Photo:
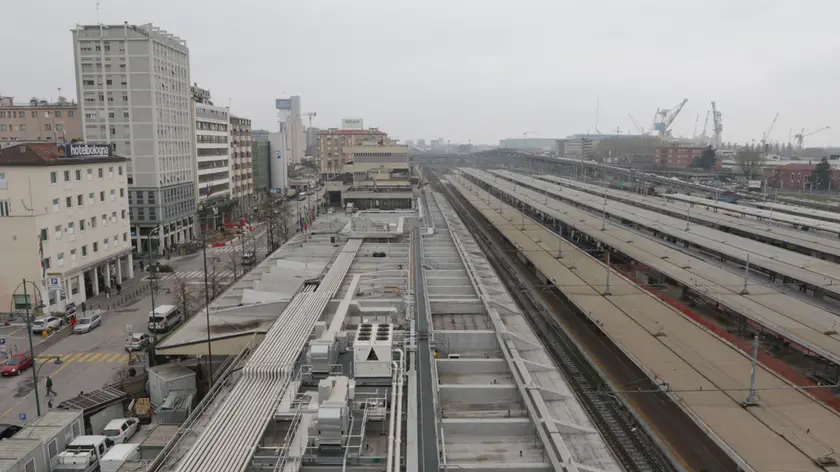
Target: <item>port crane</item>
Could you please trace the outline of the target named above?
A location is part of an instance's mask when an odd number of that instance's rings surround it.
[[[629,118],[640,135],[646,135],[645,131],[644,130],[641,126],[639,126],[632,115],[628,113]]]
[[[717,109],[715,101],[711,101],[712,112],[713,122],[713,132],[712,147],[715,149],[719,149],[722,143],[722,116],[721,112]]]
[[[772,131],[776,123],[780,113],[777,113],[771,123],[767,130],[763,134],[760,142],[761,144],[761,152],[766,155],[767,151],[769,138]]]
[[[670,130],[669,128],[684,107],[688,100],[687,98],[671,109],[657,109],[654,118],[653,128],[661,138],[663,138],[670,135]]]
[[[832,128],[829,126],[825,126],[821,128],[806,134],[805,133],[805,128],[801,129],[800,133],[794,135],[794,139],[796,143],[795,147],[800,152],[803,148],[804,138],[815,134],[820,132]]]

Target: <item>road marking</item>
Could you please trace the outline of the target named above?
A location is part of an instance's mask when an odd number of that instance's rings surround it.
[[[97,352],[98,353],[94,353],[92,357],[90,357],[87,361],[91,362],[95,362],[103,353]]]
[[[78,361],[85,362],[87,361],[89,357],[91,357],[93,353],[86,353],[88,354],[84,354],[81,358],[77,359]]]
[[[71,354],[67,355],[66,363],[67,362],[72,362],[76,360],[81,356],[82,356],[82,353],[74,353],[76,354]]]
[[[21,398],[12,406],[1,414],[0,413],[0,417],[4,417],[10,412],[15,409],[34,392],[34,388],[32,392]],[[49,374],[50,377],[54,377],[66,367],[70,364],[66,363],[60,367],[53,372]],[[46,374],[45,376],[42,378],[46,378]]]

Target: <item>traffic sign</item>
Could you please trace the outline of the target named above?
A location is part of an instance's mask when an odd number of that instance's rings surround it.
[[[6,338],[4,337],[0,337],[0,345],[5,345],[6,343]]]
[[[27,416],[26,413],[20,413],[19,417],[20,419],[20,421],[25,422],[27,420]]]

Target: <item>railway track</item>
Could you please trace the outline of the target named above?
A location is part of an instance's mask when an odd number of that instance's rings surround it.
[[[515,300],[569,383],[575,394],[625,470],[630,471],[671,471],[686,470],[709,471],[736,471],[737,467],[679,408],[663,395],[615,393],[603,376],[608,376],[614,385],[635,384],[650,388],[654,385],[613,345],[604,339],[594,325],[573,309],[559,290],[535,290],[540,284],[533,273],[512,254],[516,251],[476,210],[448,185],[443,185],[434,174],[430,178],[434,188],[447,196],[455,211],[464,223]],[[627,405],[643,415],[647,427],[643,427],[637,416],[630,411]],[[659,432],[657,439],[650,428]],[[673,454],[666,453],[662,449],[669,449]]]

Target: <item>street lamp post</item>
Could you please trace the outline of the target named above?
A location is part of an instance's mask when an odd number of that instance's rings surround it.
[[[148,256],[147,256],[149,268],[150,276],[149,275],[151,287],[150,286],[152,310],[151,312],[153,320],[158,320],[155,311],[156,307],[155,300],[155,292],[157,288],[157,284],[155,268],[152,262],[152,236],[162,228],[158,226],[148,234]],[[155,321],[155,329],[152,330],[154,347],[156,348],[157,340],[157,321]],[[153,351],[152,360],[151,364],[154,365],[154,348]]]
[[[210,296],[208,284],[206,241],[206,230],[202,230],[202,237],[203,264],[204,272],[205,312],[207,328],[207,343],[208,353],[207,357],[208,381],[208,392],[211,387],[212,389],[213,380],[211,331],[210,322],[209,310]],[[215,212],[213,215],[214,225],[215,227]],[[206,214],[202,219],[206,220],[208,216]]]
[[[13,297],[21,287],[23,290],[25,309],[25,319],[28,333],[29,351],[31,359],[35,362],[35,356],[32,335],[32,320],[30,314],[30,306],[32,305],[29,301],[29,295],[27,291],[27,284],[31,284],[40,294],[40,291],[34,282],[22,279],[22,281],[14,291],[13,293]],[[36,402],[36,408],[39,418],[41,414],[40,399],[38,385],[37,369],[33,365],[33,372],[34,390]],[[35,305],[36,309],[39,305]]]

